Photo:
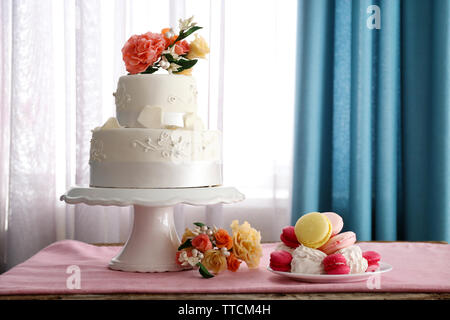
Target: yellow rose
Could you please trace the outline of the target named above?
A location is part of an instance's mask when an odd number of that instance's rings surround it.
[[[222,254],[220,250],[216,250],[214,249],[212,250],[207,250],[204,254],[204,256],[201,262],[208,270],[216,274],[217,274],[222,271],[227,269],[227,262],[226,257]]]
[[[190,59],[202,58],[206,58],[206,53],[207,55],[210,51],[208,44],[204,38],[200,36],[196,35],[195,34],[195,38],[189,45],[190,47],[188,55],[187,53],[187,58]]]
[[[246,221],[240,226],[238,220],[233,220],[231,226],[233,234],[233,252],[236,257],[246,262],[247,266],[250,268],[257,268],[259,264],[262,255],[261,238],[260,232],[255,229]]]
[[[185,228],[185,231],[182,237],[181,243],[183,243],[189,238],[194,238],[195,236],[194,232],[193,234],[192,232],[189,228]]]

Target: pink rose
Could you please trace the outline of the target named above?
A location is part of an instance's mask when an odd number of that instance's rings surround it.
[[[131,36],[122,49],[123,59],[125,63],[127,71],[132,74],[136,74],[144,71],[151,65],[158,60],[162,52],[166,46],[166,41],[163,35],[149,32],[144,34]]]
[[[212,244],[207,234],[199,234],[191,241],[192,245],[198,250],[202,252],[205,252],[212,249]]]
[[[183,55],[188,53],[190,49],[189,43],[187,41],[183,40],[183,41],[175,43],[175,53],[179,55]]]
[[[296,236],[295,231],[293,226],[288,226],[284,228],[283,227],[282,233],[280,236],[281,241],[287,246],[293,248],[295,248],[299,246],[299,242]]]

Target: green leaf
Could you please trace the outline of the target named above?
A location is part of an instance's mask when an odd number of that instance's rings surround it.
[[[205,224],[200,222],[194,222],[193,224],[199,227],[201,227],[205,226]]]
[[[199,267],[199,271],[201,275],[205,278],[210,278],[214,277],[201,262],[198,262],[197,265]]]
[[[191,239],[187,239],[185,242],[178,247],[178,250],[181,250],[187,248],[192,247]]]
[[[177,59],[176,61],[171,54],[165,54],[162,56],[166,57],[167,61],[170,63],[177,63]]]
[[[156,68],[151,65],[146,69],[146,70],[141,73],[144,74],[151,74],[157,71],[159,69],[157,68]]]
[[[194,26],[185,31],[183,31],[180,33],[184,36],[183,37],[182,39],[177,39],[178,41],[183,39],[187,37],[193,33],[203,28],[199,26]],[[180,37],[181,36],[177,37],[180,38]]]
[[[169,63],[174,63],[182,67],[182,68],[179,69],[178,72],[183,70],[191,68],[197,63],[198,59],[194,59],[190,60],[182,57],[177,60],[170,54],[164,54],[163,56],[166,58]]]
[[[196,59],[191,60],[185,59],[180,59],[175,62],[175,63],[181,66],[185,69],[187,69],[191,68],[196,64],[198,60]]]
[[[174,46],[176,42],[180,41],[186,38],[193,33],[198,30],[202,28],[203,27],[198,26],[194,26],[185,31],[181,31],[177,38],[174,42],[174,43],[169,46],[170,47]]]

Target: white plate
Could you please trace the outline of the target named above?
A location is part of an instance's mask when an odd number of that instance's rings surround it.
[[[366,280],[375,275],[388,272],[394,268],[392,266],[386,263],[380,262],[379,267],[376,271],[372,272],[368,272],[359,274],[331,275],[323,274],[308,274],[285,272],[277,271],[273,270],[269,267],[266,268],[272,272],[281,276],[287,277],[299,281],[307,282],[326,283],[353,282],[362,281]]]

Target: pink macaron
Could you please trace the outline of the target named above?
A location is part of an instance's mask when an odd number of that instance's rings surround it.
[[[345,257],[341,254],[337,253],[336,254],[332,254],[324,258],[322,262],[324,269],[327,274],[347,274],[350,272],[350,268],[347,264]]]
[[[365,258],[366,259],[368,263],[368,267],[366,271],[367,272],[371,272],[376,271],[379,267],[379,262],[381,258],[380,254],[374,251],[366,251],[362,253],[364,259]]]
[[[337,214],[333,212],[324,212],[321,214],[323,214],[330,220],[332,227],[332,236],[338,234],[342,229],[344,224],[343,221],[342,217],[341,217]]]
[[[282,233],[280,236],[280,240],[287,246],[292,248],[296,248],[300,245],[296,235],[294,226],[288,226],[284,228],[283,227]]]
[[[341,233],[331,237],[328,241],[327,243],[326,243],[321,247],[318,249],[320,250],[328,255],[332,254],[339,250],[346,248],[353,245],[356,241],[356,234],[353,232],[349,231],[347,232]]]
[[[273,270],[278,271],[289,272],[291,271],[291,267],[292,255],[288,252],[283,250],[279,250],[271,253],[270,258],[270,268]]]

